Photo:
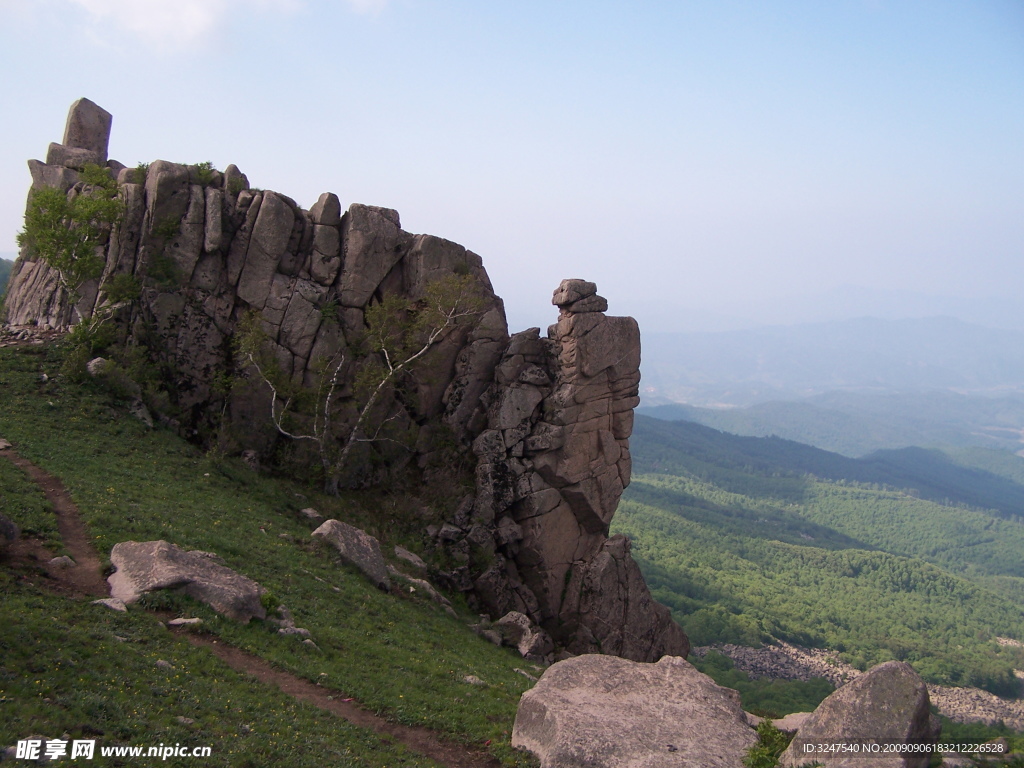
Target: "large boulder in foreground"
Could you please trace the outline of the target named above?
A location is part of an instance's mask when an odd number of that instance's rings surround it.
[[[310,535],[325,540],[337,549],[344,561],[352,565],[366,575],[374,585],[385,591],[391,587],[386,566],[378,540],[361,530],[338,520],[331,519],[325,522]]]
[[[750,727],[736,691],[721,687],[682,658],[665,656],[656,663],[642,663],[611,656],[595,654],[576,657],[550,666],[535,687],[522,696],[513,729],[512,746],[529,750],[539,757],[543,768],[736,768],[742,765],[745,753],[757,740],[754,730]]]
[[[147,542],[126,541],[116,544],[111,551],[111,561],[116,570],[108,579],[112,596],[128,604],[135,602],[145,593],[162,589],[178,589],[193,598],[209,605],[220,613],[234,620],[246,623],[252,618],[264,619],[267,615],[260,598],[265,590],[257,583],[225,566],[216,554],[200,551],[185,551],[168,542],[160,540]]]
[[[930,754],[865,756],[839,752],[826,754],[813,751],[813,745],[832,743],[874,742],[880,744],[935,744],[939,735],[939,723],[930,713],[930,700],[926,685],[909,664],[897,660],[878,665],[826,698],[799,728],[795,737],[780,759],[780,766],[793,767],[816,761],[829,768],[927,768]]]

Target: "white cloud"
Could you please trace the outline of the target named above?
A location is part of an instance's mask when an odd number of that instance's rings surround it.
[[[269,14],[290,14],[305,8],[315,11],[317,7],[336,3],[340,0],[34,0],[0,0],[0,18],[23,22],[34,19],[39,22],[39,14],[60,14],[62,8],[76,7],[87,14],[86,31],[93,40],[104,45],[116,44],[118,37],[127,34],[157,49],[170,50],[193,47],[211,39],[218,30],[231,23],[232,18],[255,12]],[[353,13],[367,16],[378,14],[390,4],[390,0],[341,0],[340,5]]]
[[[141,38],[146,42],[164,48],[190,47],[206,39],[234,13],[252,9],[275,12],[292,12],[299,6],[301,0],[69,0],[88,12],[98,27],[112,26]],[[358,2],[371,2],[374,0],[358,0]]]

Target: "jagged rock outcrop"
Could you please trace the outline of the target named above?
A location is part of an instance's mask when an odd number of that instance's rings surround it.
[[[222,375],[241,367],[233,355],[232,338],[244,314],[256,311],[281,374],[307,386],[316,383],[318,361],[345,355],[335,421],[340,429],[355,421],[350,388],[361,364],[354,349],[365,326],[365,310],[394,293],[418,302],[432,281],[455,274],[471,276],[484,303],[479,322],[448,334],[402,382],[406,395],[389,394],[379,406],[403,441],[416,446],[413,452],[393,447],[389,460],[399,461],[430,454],[439,438],[437,427],[443,421],[462,441],[469,438],[468,426],[508,337],[502,302],[495,296],[480,257],[455,243],[432,236],[405,233],[395,210],[356,204],[343,213],[337,196],[327,192],[307,211],[277,192],[250,189],[247,178],[233,165],[222,172],[159,160],[140,171],[106,159],[111,116],[84,98],[72,105],[64,145],[53,144],[45,162],[29,161],[34,190],[48,185],[75,195],[86,191],[79,172],[86,162],[104,163],[117,180],[125,214],[100,245],[105,265],[102,276],[81,286],[79,301],[61,289],[54,269],[24,252],[12,271],[6,303],[7,323],[59,329],[91,315],[106,302],[106,289],[118,275],[131,275],[142,287],[140,299],[119,313],[116,320],[173,380],[166,389],[175,421],[188,434],[211,434],[221,413],[228,413],[244,447],[267,449],[277,437],[269,421],[269,392],[258,382],[225,395]]]
[[[667,657],[652,665],[622,659],[590,654],[562,661],[547,669],[538,683],[521,697],[513,729],[511,745],[528,750],[539,757],[541,768],[629,768],[736,768],[757,739],[741,707],[738,692],[719,686],[680,657]]]
[[[575,653],[598,651],[651,662],[666,654],[686,656],[689,643],[666,609],[652,600],[624,537],[608,537],[608,527],[632,471],[628,442],[638,398],[640,339],[635,319],[605,315],[608,304],[586,280],[564,280],[553,297],[560,316],[543,339],[536,327],[509,338],[502,302],[494,293],[480,257],[452,241],[402,231],[397,210],[353,203],[344,213],[337,196],[325,192],[307,211],[282,194],[253,188],[235,165],[221,171],[160,160],[134,170],[106,157],[112,118],[84,98],[73,105],[63,145],[52,145],[45,162],[29,161],[34,190],[52,186],[72,196],[89,192],[79,173],[86,163],[105,164],[125,205],[122,217],[98,243],[104,271],[69,297],[52,268],[29,252],[22,253],[12,272],[6,302],[8,324],[61,329],[98,313],[109,316],[123,337],[163,379],[163,390],[146,401],[155,416],[192,438],[237,451],[253,463],[282,443],[271,419],[271,391],[235,347],[236,330],[254,316],[279,375],[294,385],[315,389],[325,360],[342,361],[332,393],[330,421],[339,439],[351,432],[362,406],[355,386],[360,371],[379,361],[360,349],[369,310],[395,296],[415,306],[440,279],[467,275],[482,303],[474,323],[457,326],[389,386],[373,407],[390,440],[356,442],[347,480],[370,483],[383,476],[373,470],[411,465],[443,474],[450,445],[476,456],[476,489],[436,529],[436,542],[457,566],[439,577],[445,586],[468,593],[471,603],[495,618],[517,611],[542,627],[561,646]],[[292,466],[320,460],[310,441],[290,443]],[[118,282],[138,285],[139,298],[114,304],[110,297]],[[248,372],[248,384],[225,387],[226,379]]]
[[[649,593],[624,536],[608,537],[608,528],[632,469],[628,443],[638,398],[640,351],[639,328],[631,317],[606,317],[607,301],[596,294],[596,284],[581,280],[564,280],[551,299],[559,308],[559,319],[542,339],[537,328],[513,335],[495,371],[495,382],[490,390],[487,426],[472,445],[479,459],[473,521],[495,528],[494,564],[474,581],[475,592],[486,611],[496,616],[515,610],[529,615],[573,653],[603,652],[640,661],[653,661],[666,654],[685,656],[689,647],[685,634]]]

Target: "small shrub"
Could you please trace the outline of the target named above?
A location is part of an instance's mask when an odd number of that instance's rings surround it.
[[[231,195],[236,196],[243,190],[245,189],[245,181],[240,177],[233,177],[228,181],[227,190]]]
[[[205,161],[193,165],[190,169],[195,182],[205,188],[211,185],[215,177],[217,170],[211,162]]]
[[[269,614],[275,612],[280,604],[281,605],[280,599],[271,591],[267,590],[261,594],[260,599],[261,604]]]
[[[339,302],[335,299],[331,299],[323,303],[320,308],[321,317],[323,321],[338,323],[338,311],[340,307]]]
[[[743,764],[747,768],[775,768],[778,764],[778,760],[789,744],[791,738],[774,726],[770,720],[764,718],[756,728],[758,743],[750,749],[744,759]]]
[[[80,178],[85,184],[96,187],[105,192],[107,197],[112,197],[116,195],[117,189],[116,180],[111,176],[111,172],[107,167],[94,164],[86,164],[80,173]]]
[[[80,286],[89,279],[99,277],[103,270],[104,260],[99,248],[123,214],[124,206],[119,195],[116,182],[105,167],[89,164],[80,172],[85,186],[76,193],[67,194],[60,189],[47,187],[32,192],[26,210],[23,229],[17,236],[17,243],[32,256],[41,259],[57,272],[62,286],[70,296],[77,296]]]
[[[168,217],[155,224],[152,228],[152,233],[156,236],[164,240],[168,240],[177,236],[180,231],[181,221],[173,217]]]
[[[137,300],[141,294],[141,284],[133,275],[125,273],[116,274],[102,286],[108,303],[115,304]]]
[[[64,344],[71,349],[84,349],[88,355],[100,354],[116,341],[116,329],[111,325],[96,317],[91,317],[75,325],[64,339]]]
[[[174,259],[160,251],[151,255],[145,268],[146,276],[151,283],[159,287],[176,287],[180,281],[179,269]]]
[[[133,170],[132,179],[133,183],[143,185],[145,185],[147,180],[150,166],[150,163],[146,162],[140,162]]]
[[[85,346],[73,346],[65,355],[60,368],[60,376],[68,382],[77,383],[83,383],[90,378],[87,368],[87,364],[92,357],[90,350]]]

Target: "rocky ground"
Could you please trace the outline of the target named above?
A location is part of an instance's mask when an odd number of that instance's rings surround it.
[[[709,651],[715,650],[732,659],[736,667],[755,678],[810,680],[815,677],[825,678],[838,687],[862,674],[859,670],[841,661],[835,651],[805,648],[780,641],[760,648],[751,648],[727,644],[697,647],[690,650],[695,656],[702,657]],[[929,685],[929,695],[941,714],[957,722],[979,722],[994,724],[1001,721],[1015,730],[1024,731],[1024,700],[1010,700],[1001,698],[981,689]]]

